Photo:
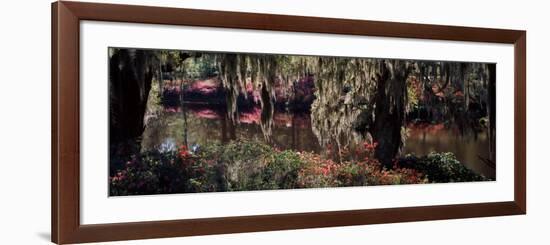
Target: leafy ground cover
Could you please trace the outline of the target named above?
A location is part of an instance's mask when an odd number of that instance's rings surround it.
[[[257,142],[233,141],[225,144],[212,143],[190,149],[181,145],[178,150],[164,151],[147,151],[133,156],[122,163],[123,167],[109,178],[110,192],[111,196],[181,193],[262,190],[359,186],[434,183],[439,183],[489,180],[465,167],[450,153],[434,153],[421,157],[409,155],[396,160],[392,169],[385,168],[372,156],[377,144],[366,144],[359,160],[336,162],[313,153],[277,149],[265,144]]]

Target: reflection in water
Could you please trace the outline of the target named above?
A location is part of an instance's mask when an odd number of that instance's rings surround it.
[[[210,142],[224,142],[231,138],[229,135],[234,133],[236,139],[242,139],[263,141],[264,137],[259,123],[262,111],[258,108],[239,113],[239,119],[240,123],[233,125],[226,118],[223,111],[207,107],[190,107],[187,113],[187,125],[188,129],[187,138],[188,145],[192,145],[196,144],[201,145]],[[308,114],[293,114],[285,112],[275,112],[273,119],[273,128],[272,145],[282,150],[287,149],[320,153],[322,150],[311,129],[311,121]],[[149,122],[143,135],[142,146],[142,150],[155,149],[169,145],[173,142],[180,143],[185,141],[184,124],[184,113],[180,110],[166,110]]]
[[[163,152],[173,150],[185,141],[190,147],[199,146],[211,142],[226,142],[229,138],[264,141],[264,136],[260,125],[261,111],[258,107],[239,113],[239,123],[233,125],[227,117],[225,111],[212,107],[206,106],[188,105],[186,110],[182,111],[180,106],[176,109],[165,109],[148,121],[142,140],[142,150],[158,149]],[[403,153],[413,153],[418,156],[424,155],[433,151],[438,152],[453,152],[459,161],[471,169],[493,179],[495,170],[483,162],[479,158],[489,158],[489,149],[488,140],[485,132],[478,133],[476,138],[471,135],[461,136],[457,130],[439,125],[424,127],[419,127],[408,125],[408,135]],[[321,147],[312,129],[311,120],[309,113],[301,113],[295,114],[287,112],[275,111],[273,118],[272,138],[270,144],[280,149],[290,149],[301,151],[314,152],[325,156],[326,150]]]

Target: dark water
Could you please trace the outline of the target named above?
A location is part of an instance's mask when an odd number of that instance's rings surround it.
[[[259,122],[260,118],[260,111],[255,109],[239,114],[240,124],[235,125],[234,128],[227,128],[229,123],[222,112],[206,108],[186,110],[184,114],[180,109],[174,110],[166,110],[148,119],[142,142],[142,149],[172,150],[186,140],[189,146],[196,144],[200,145],[210,142],[223,142],[233,133],[236,139],[264,140],[262,130]],[[456,131],[440,125],[425,127],[416,127],[410,126],[408,129],[409,135],[406,141],[403,153],[413,153],[418,156],[425,155],[433,151],[438,152],[453,152],[459,161],[476,172],[491,178],[495,177],[495,170],[479,159],[479,157],[489,158],[489,142],[485,132],[478,133],[476,137],[472,135],[462,136]],[[311,121],[308,114],[296,114],[280,112],[276,112],[273,119],[274,123],[272,130],[272,145],[281,149],[291,149],[319,153],[327,151],[320,146],[317,138],[312,130]]]
[[[495,169],[480,160],[480,157],[486,159],[490,158],[490,149],[488,137],[486,132],[479,132],[475,137],[472,133],[462,136],[458,131],[443,127],[436,127],[423,128],[409,127],[408,129],[409,133],[403,153],[413,153],[417,155],[425,155],[431,152],[453,152],[461,163],[476,172],[484,175],[490,178],[495,178]]]
[[[150,119],[143,135],[142,146],[143,149],[155,149],[167,147],[169,148],[182,143],[185,139],[185,118],[187,118],[187,139],[188,145],[199,144],[199,145],[211,142],[223,142],[225,138],[229,137],[231,129],[222,126],[230,124],[226,120],[222,112],[209,109],[194,110],[189,110],[185,116],[181,111],[165,111],[156,117]],[[319,153],[322,149],[311,129],[311,122],[308,114],[275,113],[273,120],[274,124],[272,131],[272,145],[281,149],[292,149],[300,151],[316,152]],[[260,117],[260,110],[254,110],[240,114],[240,124],[235,125],[234,131],[237,139],[245,139],[263,141],[264,139],[261,127],[259,123]]]

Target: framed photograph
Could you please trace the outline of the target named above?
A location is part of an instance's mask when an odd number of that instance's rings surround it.
[[[340,226],[526,214],[525,134],[526,31],[264,14],[60,1],[52,5],[52,241],[59,244]]]

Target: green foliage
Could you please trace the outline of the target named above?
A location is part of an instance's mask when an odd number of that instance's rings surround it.
[[[420,101],[420,97],[421,85],[420,81],[415,78],[417,77],[410,77],[407,81],[407,111],[410,111],[418,108]]]
[[[243,142],[233,141],[226,144],[215,143],[205,145],[203,149],[199,152],[199,156],[209,162],[213,163],[216,167],[216,171],[220,191],[228,191],[251,190],[261,189],[262,180],[261,173],[262,169],[265,164],[265,156],[271,154],[272,150],[270,147],[264,144],[259,144],[248,142]]]
[[[398,165],[403,168],[414,169],[426,174],[427,178],[432,182],[442,183],[455,182],[485,181],[489,179],[472,171],[459,162],[451,152],[439,153],[432,152],[426,156],[420,158],[412,155],[408,155],[402,159],[400,159]]]
[[[203,79],[214,76],[218,73],[217,65],[216,64],[214,55],[204,53],[199,57],[195,57],[191,59],[186,59],[184,62],[184,71],[186,78],[195,79]]]
[[[296,182],[298,177],[298,172],[303,164],[297,153],[292,151],[279,151],[267,145],[256,142],[247,142],[233,141],[226,144],[208,144],[200,154],[201,158],[214,163],[219,166],[219,178],[224,180],[222,186],[227,186],[227,189],[221,189],[227,191],[257,190],[274,189],[282,189],[297,188]]]
[[[266,165],[262,172],[262,181],[263,179],[262,189],[286,189],[297,188],[297,183],[299,171],[303,166],[303,164],[297,153],[289,150],[281,152],[273,152],[269,157]]]
[[[286,150],[281,151],[259,142],[249,142],[233,141],[225,144],[215,143],[206,144],[195,152],[189,151],[184,145],[177,151],[161,152],[155,151],[145,152],[127,161],[125,167],[110,178],[110,195],[133,195],[225,191],[263,190],[353,186],[423,183],[427,182],[422,173],[409,169],[397,169],[389,170],[382,168],[376,160],[366,158],[360,161],[350,161],[338,163],[322,158],[316,154]]]

